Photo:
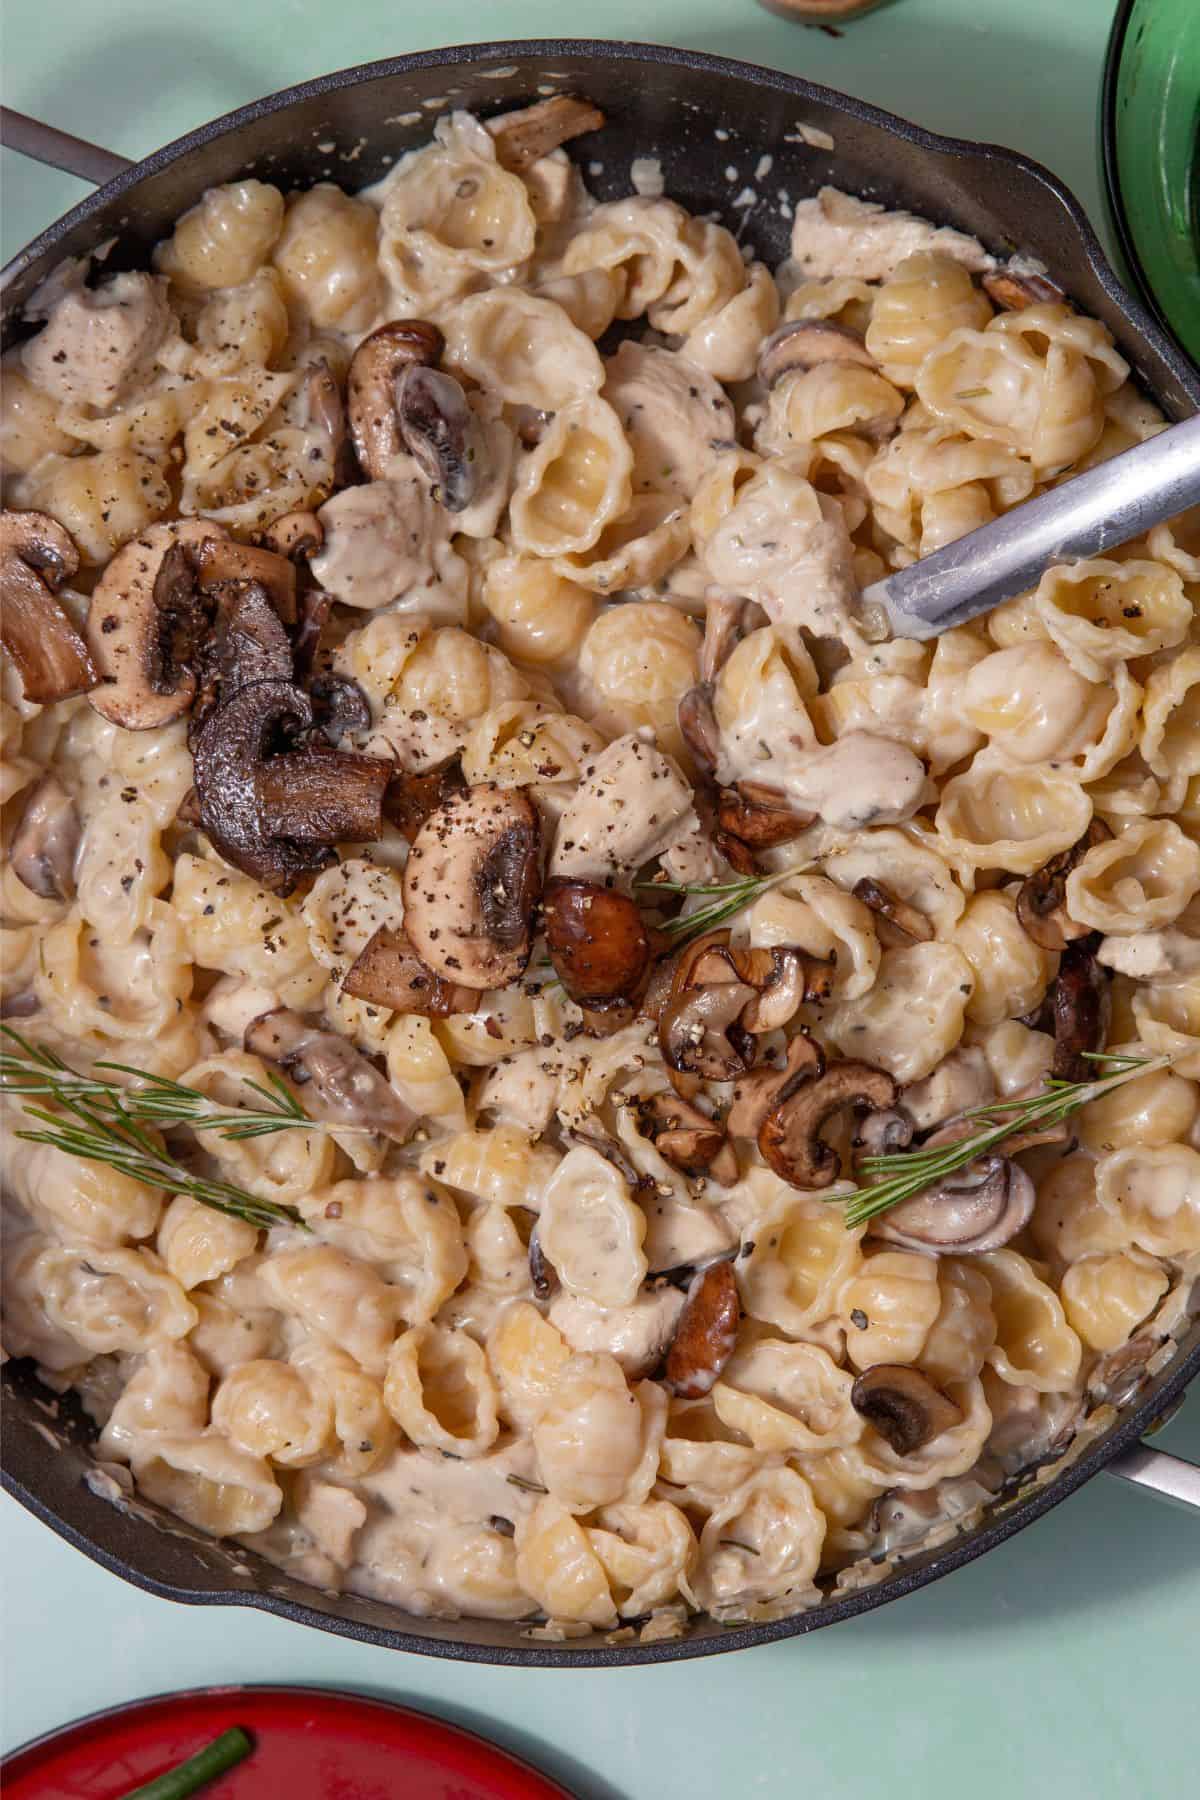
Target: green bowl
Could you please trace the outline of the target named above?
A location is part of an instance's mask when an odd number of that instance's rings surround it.
[[[1101,142],[1106,194],[1113,226],[1128,272],[1147,304],[1191,358],[1200,364],[1200,0],[1120,0],[1108,48],[1101,102]]]

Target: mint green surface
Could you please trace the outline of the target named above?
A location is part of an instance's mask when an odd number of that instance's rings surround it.
[[[1177,337],[1195,359],[1200,359],[1200,17],[1194,0],[1136,0],[1125,31],[1116,94],[1117,164],[1123,209],[1146,276]]]
[[[360,1647],[245,1611],[180,1608],[130,1589],[68,1549],[8,1501],[3,1507],[5,1746],[94,1709],[173,1687],[243,1681],[295,1681],[358,1689],[436,1711],[521,1751],[591,1800],[1117,1800],[1161,1800],[1196,1792],[1196,1627],[1200,1614],[1200,1523],[1103,1477],[1018,1538],[943,1582],[868,1617],[788,1644],[659,1670],[557,1673],[452,1665]],[[835,39],[788,23],[742,0],[595,0],[589,9],[535,0],[358,1],[354,6],[294,0],[5,0],[3,68],[6,101],[132,156],[248,99],[318,72],[401,51],[492,37],[552,35],[641,36],[771,63],[884,104],[937,130],[1008,143],[1046,162],[1099,218],[1094,119],[1110,0],[894,0]],[[82,194],[81,184],[6,157],[1,166],[5,257]],[[1200,1397],[1194,1396],[1158,1442],[1200,1459]]]

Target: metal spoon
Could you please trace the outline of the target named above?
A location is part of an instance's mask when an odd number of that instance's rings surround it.
[[[883,607],[897,636],[924,640],[981,615],[1036,585],[1050,564],[1101,554],[1200,502],[1200,417],[1199,413],[1029,501],[863,590],[862,602]]]

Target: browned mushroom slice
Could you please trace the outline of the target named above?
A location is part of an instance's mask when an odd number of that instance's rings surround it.
[[[878,1364],[864,1371],[856,1380],[851,1391],[851,1402],[854,1408],[890,1446],[898,1456],[910,1456],[942,1434],[962,1422],[963,1414],[960,1408],[920,1370],[908,1365]]]
[[[729,1136],[756,1139],[763,1122],[776,1104],[789,1098],[803,1085],[820,1077],[824,1072],[824,1056],[817,1044],[803,1033],[798,1033],[788,1041],[783,1067],[768,1066],[750,1072],[735,1081],[732,1100],[725,1122]]]
[[[323,526],[315,513],[304,511],[295,511],[280,516],[269,524],[262,533],[263,547],[287,558],[294,563],[307,562],[320,551],[324,542]]]
[[[591,1004],[617,999],[630,999],[639,993],[654,957],[650,937],[637,904],[626,896],[591,881],[554,878],[546,886],[543,902],[546,942],[552,962],[570,997]]]
[[[717,815],[720,829],[739,840],[753,851],[765,850],[794,840],[812,823],[815,815],[795,811],[787,803],[782,793],[763,789],[756,784],[740,783],[733,788],[719,789]],[[770,799],[748,797],[751,789],[759,794],[770,793]]]
[[[418,955],[435,972],[450,981],[480,990],[507,985],[523,972],[531,949],[533,913],[541,890],[541,825],[536,807],[526,789],[482,783],[449,795],[419,828],[403,876],[405,927]]]
[[[645,1097],[638,1105],[639,1126],[663,1158],[682,1173],[696,1176],[707,1174],[721,1186],[730,1186],[738,1179],[739,1171],[736,1155],[727,1141],[724,1128],[689,1102],[676,1094],[659,1093]]]
[[[1112,832],[1100,819],[1093,819],[1086,833],[1070,848],[1051,859],[1026,879],[1019,890],[1016,905],[1017,918],[1028,936],[1042,948],[1053,951],[1062,951],[1071,940],[1088,935],[1091,928],[1070,919],[1066,906],[1066,885],[1068,876],[1092,847],[1111,838]]]
[[[900,1203],[870,1223],[870,1235],[901,1246],[938,1255],[964,1255],[999,1249],[1028,1225],[1035,1205],[1035,1190],[1030,1175],[1004,1155],[988,1155],[953,1173],[944,1181]]]
[[[1105,1046],[1111,1009],[1110,972],[1096,961],[1092,943],[1076,940],[1064,948],[1051,996],[1054,1025],[1055,1049],[1051,1073],[1056,1078],[1074,1083],[1098,1078],[1100,1066],[1091,1058]]]
[[[880,1109],[893,1107],[899,1090],[893,1077],[886,1071],[861,1062],[846,1060],[835,1063],[817,1080],[807,1084],[775,1103],[760,1126],[757,1141],[764,1159],[786,1182],[803,1189],[820,1189],[833,1184],[840,1172],[840,1158],[820,1136],[821,1129],[838,1113],[849,1107]]]
[[[210,536],[203,541],[192,551],[191,560],[200,588],[212,589],[225,582],[254,582],[264,590],[278,617],[284,624],[292,624],[296,617],[296,566],[284,556],[274,551],[240,543],[224,537]]]
[[[694,946],[692,960],[677,973],[676,990],[732,981],[744,982],[754,989],[756,998],[748,1003],[739,1023],[748,1031],[760,1035],[788,1024],[802,1004],[825,1000],[831,995],[835,964],[788,946],[763,947],[731,946],[728,930],[708,935]]]
[[[425,320],[396,320],[379,327],[360,343],[350,363],[347,380],[347,407],[353,446],[363,471],[372,480],[382,479],[391,463],[405,448],[396,406],[396,382],[404,370],[413,364],[431,366],[440,361],[445,341],[438,327]]]
[[[508,170],[520,172],[573,138],[600,129],[605,123],[605,114],[587,100],[567,95],[556,95],[518,110],[503,114],[490,121],[487,127],[495,142],[497,161]]]
[[[12,872],[23,885],[40,898],[68,902],[75,895],[75,864],[81,829],[79,816],[73,799],[54,775],[46,774],[30,790],[20,822],[13,836],[9,856]]]
[[[701,683],[688,690],[679,701],[677,712],[679,727],[684,740],[700,768],[710,775],[715,773],[720,755],[720,734],[713,709],[711,686]]]
[[[308,680],[307,689],[313,705],[315,724],[330,744],[337,745],[346,737],[366,733],[372,724],[370,706],[364,691],[353,678],[333,673],[323,673]],[[395,764],[389,760],[389,780],[394,773]]]
[[[1046,277],[1035,274],[1020,274],[1004,269],[982,276],[982,288],[997,305],[1006,310],[1022,310],[1031,305],[1048,302],[1061,303],[1065,298],[1064,291]]]
[[[374,842],[383,834],[382,797],[394,770],[391,761],[336,749],[322,742],[312,740],[304,748],[280,753],[261,763],[256,779],[261,822],[270,836],[326,845],[342,842]]]
[[[478,1003],[478,992],[442,980],[420,960],[404,932],[384,925],[376,931],[345,976],[341,987],[347,994],[403,1014],[417,1014],[429,1017],[447,1017],[454,1013],[473,1011]]]
[[[322,636],[332,611],[333,595],[318,587],[308,587],[298,598],[296,623],[292,636],[292,657],[295,680],[301,684],[307,684],[313,671],[320,648]]]
[[[283,681],[257,681],[239,690],[230,701],[209,715],[194,746],[193,765],[201,824],[220,855],[271,891],[286,895],[300,877],[326,866],[333,855],[327,844],[302,843],[273,834],[263,815],[259,792],[260,769],[280,743],[312,727],[312,710],[305,694]]]
[[[421,774],[401,771],[395,773],[385,794],[384,815],[410,842],[414,842],[423,823],[451,794],[463,792],[466,786],[459,756],[455,755],[446,762]]]
[[[0,516],[0,640],[16,665],[26,700],[43,705],[89,690],[95,682],[98,673],[84,641],[55,595],[55,590],[78,571],[79,557],[71,537],[57,521],[42,513],[5,511]]]
[[[282,1008],[260,1016],[245,1030],[245,1049],[283,1067],[302,1090],[305,1111],[324,1122],[349,1128],[365,1128],[404,1143],[418,1116],[404,1103],[386,1078],[373,1063],[340,1034],[315,1026],[294,1011]]]
[[[781,1028],[790,1022],[802,1004],[824,1001],[831,996],[835,969],[833,961],[818,958],[788,945],[755,949],[737,948],[730,952],[733,965],[739,976],[756,988],[757,999],[746,1008],[742,1021],[746,1029],[757,1035]]]
[[[711,1081],[729,1081],[745,1073],[753,1064],[758,1050],[755,1039],[740,1023],[740,1015],[756,991],[748,984],[737,980],[688,988],[670,1001],[661,1013],[658,1025],[659,1044],[668,1066],[677,1071]]]
[[[758,376],[765,386],[772,388],[787,374],[812,368],[822,362],[849,362],[874,370],[877,364],[865,345],[862,335],[850,328],[827,320],[804,319],[783,324],[765,340],[758,361]]]
[[[664,1383],[679,1399],[701,1398],[710,1392],[736,1347],[740,1318],[740,1305],[733,1264],[723,1259],[700,1271],[691,1281],[665,1364]]]
[[[190,555],[209,538],[222,536],[221,527],[199,519],[173,523],[153,525],[118,551],[100,577],[89,602],[86,633],[100,681],[89,695],[90,704],[108,720],[130,730],[156,729],[185,714],[192,705],[198,686],[190,664],[205,621],[198,610],[198,590]]]
[[[917,908],[899,898],[881,882],[869,877],[863,877],[852,888],[853,895],[877,915],[876,933],[884,947],[900,947],[913,942],[928,942],[934,938],[934,927],[929,918]]]
[[[396,384],[396,405],[404,444],[432,485],[433,498],[451,513],[461,512],[472,503],[484,477],[484,448],[478,422],[457,379],[444,371],[413,363],[403,370]]]
[[[291,643],[265,589],[256,581],[230,581],[219,584],[204,596],[207,611],[193,610],[176,635],[172,667],[190,666],[198,672],[198,688],[193,705],[188,737],[193,747],[207,719],[245,688],[261,682],[292,683],[293,675]],[[175,557],[187,554],[175,547],[165,557],[157,586],[161,590]],[[187,648],[188,630],[195,632],[195,620],[209,620],[203,640]],[[181,606],[187,607],[186,585],[180,582]],[[160,591],[160,617],[164,610]]]

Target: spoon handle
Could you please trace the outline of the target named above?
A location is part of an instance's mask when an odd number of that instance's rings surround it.
[[[1200,503],[1200,417],[1199,413],[1055,487],[863,590],[863,602],[884,607],[896,635],[924,640],[970,620],[1035,586],[1050,564],[1101,554],[1142,534],[1152,526]]]

